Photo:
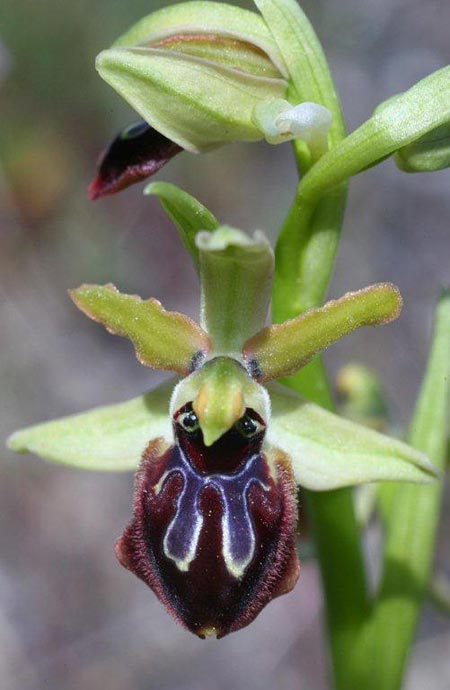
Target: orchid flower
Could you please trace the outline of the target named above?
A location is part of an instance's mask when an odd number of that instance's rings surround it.
[[[83,285],[69,293],[77,306],[92,319],[131,341],[142,365],[175,372],[178,376],[135,399],[20,430],[9,438],[9,448],[21,453],[32,452],[46,459],[83,469],[136,472],[133,518],[115,547],[119,561],[148,585],[178,622],[200,637],[225,635],[249,624],[269,601],[293,588],[300,572],[296,549],[297,487],[319,491],[377,481],[431,482],[437,473],[425,455],[405,444],[328,412],[275,381],[299,370],[319,352],[360,327],[386,323],[399,316],[402,297],[394,285],[384,282],[346,295],[283,323],[265,326],[269,306],[274,262],[273,252],[262,231],[249,236],[233,228],[220,225],[200,203],[172,185],[159,184],[158,193],[178,204],[181,233],[198,269],[201,287],[200,325],[180,313],[166,311],[157,300],[122,294],[112,285]]]
[[[279,48],[262,16],[257,13],[222,3],[194,0],[161,9],[143,18],[116,41],[113,46],[98,55],[96,65],[99,73],[139,114],[143,120],[127,128],[114,139],[101,157],[97,174],[89,189],[89,195],[93,199],[116,192],[155,173],[182,149],[198,154],[229,142],[266,140],[270,143],[280,143],[296,138],[302,139],[313,154],[327,150],[327,136],[333,118],[328,109],[319,104],[301,101],[292,85],[288,70]]]

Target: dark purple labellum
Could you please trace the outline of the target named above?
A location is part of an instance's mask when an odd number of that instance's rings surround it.
[[[115,193],[154,174],[161,168],[174,156],[183,149],[153,128],[143,120],[128,127],[113,140],[101,156],[98,166],[98,171],[88,190],[88,196],[92,200]]]
[[[149,443],[137,474],[133,520],[117,544],[116,551],[120,562],[150,586],[169,611],[181,624],[200,637],[211,635],[222,637],[249,624],[270,600],[292,589],[297,579],[299,567],[295,542],[295,529],[297,514],[294,483],[288,459],[281,452],[261,450],[266,426],[252,409],[228,432],[209,448],[205,446],[191,406],[187,405],[175,415],[175,444],[167,447],[160,438]]]

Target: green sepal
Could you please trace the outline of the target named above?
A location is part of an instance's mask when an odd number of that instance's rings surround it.
[[[399,441],[340,417],[315,404],[306,401],[292,391],[278,384],[272,383],[268,387],[272,408],[272,415],[267,434],[267,441],[290,456],[295,479],[300,486],[317,491],[323,491],[370,482],[387,481],[430,482],[437,476],[436,470],[423,453]]]
[[[403,303],[398,289],[390,283],[381,283],[353,293],[348,293],[339,299],[328,302],[324,307],[310,310],[294,319],[267,327],[248,340],[243,347],[244,358],[255,373],[256,377],[263,382],[272,379],[290,375],[302,368],[313,357],[333,343],[361,327],[387,323],[398,317]]]
[[[129,47],[157,42],[173,36],[180,38],[187,34],[196,35],[206,34],[230,37],[246,42],[254,46],[267,55],[282,74],[286,76],[286,68],[281,54],[264,21],[257,13],[230,5],[230,4],[200,0],[193,0],[189,2],[182,2],[156,11],[143,18],[135,24],[114,43],[114,47]]]
[[[164,210],[176,226],[184,245],[189,252],[198,270],[199,267],[199,255],[195,240],[198,231],[211,231],[219,227],[219,222],[212,213],[195,198],[175,185],[170,183],[157,181],[149,184],[143,192],[147,195],[154,195],[158,197]]]
[[[328,190],[399,150],[421,139],[441,126],[450,122],[450,66],[446,66],[421,80],[407,91],[391,98],[378,107],[371,118],[322,157],[303,179],[299,188],[300,197],[312,201],[318,199]]]
[[[121,294],[113,284],[103,286],[97,285],[84,285],[68,292],[78,308],[93,320],[103,324],[110,333],[129,338],[133,342],[138,360],[144,365],[158,369],[175,371],[183,375],[190,373],[198,362],[209,352],[210,342],[206,333],[190,318],[177,312],[167,312],[157,299],[142,300],[139,296]]]
[[[201,324],[211,338],[213,351],[218,354],[231,353],[239,353],[246,339],[261,328],[266,318],[270,299],[274,266],[273,252],[268,241],[262,232],[257,232],[251,237],[236,229],[226,226],[222,226],[211,233],[200,233],[195,237],[199,251],[201,291]]]
[[[171,380],[152,391],[123,403],[99,407],[86,412],[35,425],[16,432],[10,436],[7,442],[9,448],[18,453],[33,453],[46,460],[78,468],[99,471],[135,471],[139,464],[141,456],[149,441],[157,437],[162,437],[169,442],[173,439],[169,412],[169,402],[171,393],[175,384],[175,380]]]
[[[444,169],[450,166],[450,122],[433,130],[416,141],[398,150],[395,155],[394,159],[398,167],[405,172],[431,172]]]

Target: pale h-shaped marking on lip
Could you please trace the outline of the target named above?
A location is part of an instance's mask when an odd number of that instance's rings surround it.
[[[264,491],[269,491],[263,465],[264,460],[262,454],[252,454],[240,472],[230,475],[216,474],[205,476],[196,472],[178,445],[173,447],[168,467],[154,489],[155,496],[159,494],[167,478],[171,475],[177,473],[183,477],[183,488],[178,498],[176,512],[166,531],[163,542],[165,556],[174,561],[180,571],[187,572],[196,554],[204,518],[198,506],[200,493],[206,486],[213,486],[221,495],[223,508],[222,521],[222,552],[228,572],[236,579],[241,578],[253,557],[255,546],[255,536],[253,523],[248,508],[248,491],[253,483],[259,484]]]

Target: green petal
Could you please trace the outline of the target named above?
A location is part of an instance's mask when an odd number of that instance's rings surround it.
[[[398,289],[392,284],[384,283],[375,285],[353,293],[348,293],[338,300],[330,301],[322,308],[310,310],[294,319],[265,328],[245,343],[243,349],[244,358],[255,371],[258,379],[265,381],[293,374],[306,364],[310,359],[333,343],[361,327],[387,323],[398,317],[403,302]]]
[[[173,184],[158,181],[148,184],[143,193],[147,195],[156,195],[159,199],[164,210],[174,223],[185,246],[191,255],[197,268],[199,263],[198,249],[195,242],[195,237],[199,231],[211,231],[219,227],[219,222],[211,212],[197,200],[186,192]]]
[[[109,332],[129,338],[134,344],[137,358],[142,364],[159,369],[175,371],[184,375],[190,373],[199,357],[206,355],[209,350],[209,339],[206,333],[194,322],[183,314],[166,311],[156,299],[143,300],[137,296],[122,294],[112,284],[104,286],[92,285],[83,285],[69,293],[77,307],[94,320],[103,324]]]
[[[267,441],[272,445],[278,447],[290,456],[296,481],[299,485],[313,490],[322,491],[374,481],[396,481],[427,482],[436,477],[437,472],[424,454],[399,441],[344,419],[300,398],[297,394],[278,384],[270,384],[268,388],[272,405],[272,415],[267,434]]]
[[[145,394],[123,403],[95,408],[87,412],[40,424],[15,432],[7,441],[8,447],[18,453],[33,453],[46,460],[79,468],[100,471],[133,471],[138,467],[142,453],[150,440],[160,436],[170,442],[172,434],[169,412],[169,400],[176,380],[172,380]]]

